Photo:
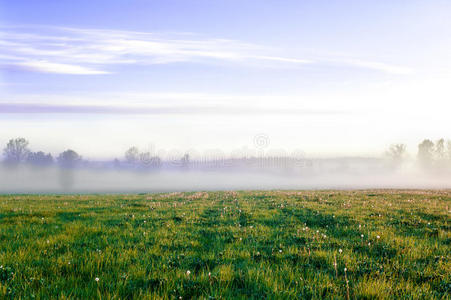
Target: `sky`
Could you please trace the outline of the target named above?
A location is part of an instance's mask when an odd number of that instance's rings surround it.
[[[241,149],[287,153],[302,151],[310,156],[357,155],[381,155],[392,143],[405,143],[413,156],[417,145],[423,139],[451,138],[449,123],[451,92],[451,1],[426,1],[278,1],[228,0],[158,1],[144,0],[14,1],[0,0],[0,144],[4,145],[8,139],[19,136],[27,138],[32,149],[56,153],[71,147],[87,158],[120,157],[128,147],[135,145],[141,148],[183,152],[193,150],[202,153],[215,149],[229,153]]]

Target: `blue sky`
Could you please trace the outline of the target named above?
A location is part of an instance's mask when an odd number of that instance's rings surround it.
[[[56,152],[72,146],[88,156],[119,156],[130,145],[180,150],[195,149],[199,151],[218,148],[228,151],[244,146],[253,147],[253,136],[264,134],[271,139],[271,147],[289,152],[298,148],[312,155],[373,155],[382,153],[389,144],[397,142],[407,143],[411,152],[415,152],[415,144],[424,138],[451,137],[448,118],[451,78],[451,3],[447,1],[152,1],[10,1],[0,0],[0,144],[14,136],[27,136],[35,148]]]

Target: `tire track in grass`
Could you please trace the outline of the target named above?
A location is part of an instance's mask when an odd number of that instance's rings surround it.
[[[232,211],[233,201],[231,197],[224,193],[213,193],[214,200],[208,199],[209,205],[203,209],[202,213],[200,214],[199,221],[196,225],[195,231],[201,247],[200,252],[222,256],[226,246],[227,245],[234,242],[234,237],[233,232],[230,231],[230,227],[236,223],[236,217],[234,216]]]
[[[184,299],[214,296],[222,296],[220,290],[227,290],[215,281],[215,285],[208,274],[225,263],[223,257],[225,246],[229,243],[233,242],[233,236],[228,227],[235,222],[227,213],[227,208],[231,206],[230,200],[225,193],[219,192],[214,193],[210,192],[201,194],[201,193],[190,194],[186,197],[194,197],[199,196],[199,198],[194,200],[191,205],[195,210],[195,221],[185,228],[190,232],[192,246],[186,254],[182,255],[177,255],[177,262],[174,262],[179,270],[184,270],[185,276],[174,281],[172,285],[171,294],[177,298],[181,297]],[[210,278],[210,280],[205,281],[205,278]]]

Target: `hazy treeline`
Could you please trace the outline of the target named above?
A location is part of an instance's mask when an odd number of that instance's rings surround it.
[[[85,159],[74,150],[68,149],[55,155],[31,148],[28,141],[23,138],[16,138],[8,141],[3,150],[3,156],[0,165],[0,193],[53,192],[121,192],[244,189],[376,188],[450,188],[451,168],[451,142],[441,139],[437,141],[425,140],[418,144],[415,155],[409,155],[405,144],[393,144],[379,157],[356,157],[306,158],[302,155],[270,155],[269,151],[260,155],[238,155],[227,157],[219,152],[203,157],[179,153],[171,158],[158,156],[149,151],[143,152],[136,147],[129,148],[120,158],[98,161]]]
[[[97,161],[84,159],[81,155],[72,149],[68,149],[60,153],[54,157],[51,153],[47,153],[43,151],[34,151],[30,149],[28,140],[22,138],[10,139],[3,150],[3,165],[9,168],[21,166],[28,166],[38,168],[44,168],[55,166],[65,169],[86,168],[108,168],[143,171],[148,170],[169,169],[178,169],[182,170],[191,169],[210,169],[238,167],[282,168],[297,167],[304,166],[309,164],[302,155],[282,156],[257,156],[250,154],[243,154],[237,157],[228,157],[219,151],[203,156],[192,158],[190,153],[171,155],[165,159],[149,151],[141,151],[135,146],[131,147],[124,153],[123,157],[110,160],[103,160]]]
[[[80,164],[82,160],[81,156],[76,152],[70,149],[64,151],[57,156],[55,160],[51,153],[46,153],[42,151],[38,151],[34,152],[30,150],[28,141],[23,138],[17,138],[15,139],[10,139],[3,150],[4,159],[3,164],[9,167],[14,167],[23,164],[27,164],[31,166],[42,167],[48,167],[53,165],[56,163],[60,166],[69,168],[74,167]]]
[[[193,160],[188,152],[179,157],[170,159],[165,161],[157,155],[153,154],[149,151],[145,152],[141,152],[138,148],[133,146],[127,150],[122,158],[104,162],[106,165],[118,168],[141,169],[157,169],[168,163],[173,167],[185,168],[202,165],[217,167],[235,165],[239,165],[245,162],[254,162],[259,159],[261,166],[274,167],[305,166],[312,163],[307,161],[302,157],[286,157],[276,156],[246,157],[233,158],[219,157],[212,157],[205,159],[199,158]],[[97,167],[100,162],[86,160],[78,153],[72,149],[68,149],[60,153],[54,157],[51,153],[47,153],[43,151],[34,151],[30,149],[28,140],[24,138],[15,138],[8,141],[3,150],[3,163],[5,166],[12,167],[20,165],[27,165],[35,167],[43,167],[58,166],[62,168],[90,167]],[[416,157],[418,165],[426,169],[440,169],[449,167],[451,164],[451,140],[440,139],[435,142],[425,138],[418,146]],[[407,158],[407,148],[405,144],[392,144],[385,153],[385,157],[393,167],[399,167]]]
[[[416,158],[419,167],[425,170],[450,170],[451,164],[451,140],[446,141],[443,138],[438,140],[434,143],[432,140],[428,139],[423,140],[418,146]],[[386,153],[387,156],[394,166],[399,166],[406,160],[407,152],[407,148],[405,144],[395,144],[390,146]]]

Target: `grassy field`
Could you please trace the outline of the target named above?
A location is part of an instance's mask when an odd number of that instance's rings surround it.
[[[124,195],[0,195],[0,298],[121,299],[161,298],[166,299],[230,299],[234,298],[305,299],[450,299],[451,287],[451,191],[380,191],[298,191],[212,192]]]

